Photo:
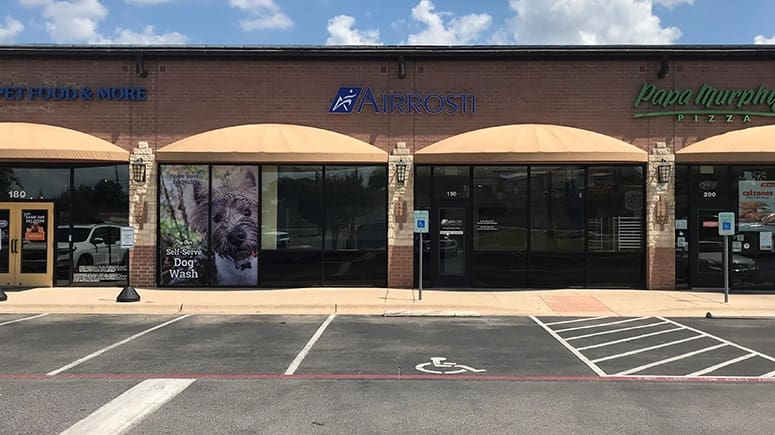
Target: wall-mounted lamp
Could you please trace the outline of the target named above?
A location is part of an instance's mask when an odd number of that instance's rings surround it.
[[[403,55],[398,56],[398,75],[399,79],[404,79],[406,76],[406,70],[405,59]]]
[[[131,165],[132,180],[137,183],[142,183],[146,181],[146,177],[147,165],[142,159],[143,158],[139,158],[132,162],[131,161]]]
[[[663,56],[661,60],[660,68],[657,72],[657,76],[660,80],[661,79],[665,78],[668,73],[669,69],[669,65],[668,60],[666,56]]]
[[[665,160],[661,160],[663,161],[657,166],[657,181],[662,184],[671,182],[670,181],[672,171],[672,167],[670,163]]]
[[[401,160],[395,164],[396,170],[396,181],[401,184],[405,184],[404,183],[406,179],[407,168],[407,164],[402,160]]]
[[[136,75],[141,78],[145,78],[147,77],[149,73],[148,72],[145,68],[143,58],[141,54],[137,54],[136,59]]]

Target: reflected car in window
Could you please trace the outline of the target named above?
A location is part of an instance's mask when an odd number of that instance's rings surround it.
[[[723,272],[723,242],[719,241],[700,241],[698,248],[698,269],[701,271],[714,271]],[[738,273],[753,272],[758,270],[758,265],[755,259],[743,255],[738,253],[732,253],[731,261],[732,261],[731,269],[733,273]]]
[[[128,248],[121,248],[120,239],[121,226],[108,224],[94,224],[92,225],[73,225],[71,234],[69,226],[59,226],[56,231],[58,262],[60,264],[70,261],[69,257],[70,247],[69,240],[72,240],[72,262],[75,267],[74,271],[78,273],[80,266],[124,265],[128,264]],[[71,239],[67,238],[71,235]]]

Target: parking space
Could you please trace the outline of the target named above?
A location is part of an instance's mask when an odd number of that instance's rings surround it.
[[[587,367],[575,360],[574,356],[549,338],[530,318],[511,317],[463,318],[388,318],[369,316],[339,316],[329,327],[300,366],[297,373],[368,374],[400,375],[413,374],[480,374],[484,375],[545,376],[561,373],[568,376],[588,376],[593,374]]]
[[[36,314],[32,315],[26,314],[0,314],[0,327],[29,320],[32,320],[36,318],[43,317],[48,314]]]
[[[88,355],[105,348],[119,341],[174,318],[170,316],[125,315],[53,315],[53,314],[2,326],[0,330],[2,337],[2,352],[0,352],[0,372],[5,374],[16,373],[49,373]]]
[[[322,316],[216,316],[198,315],[185,318],[174,324],[132,341],[69,370],[71,374],[87,373],[146,374],[185,373],[202,374],[282,374],[326,317]]]
[[[184,315],[180,316],[109,315],[26,315],[4,317],[0,373],[7,378],[19,375],[111,376],[136,375],[138,379],[154,377],[280,376],[284,375],[404,377],[435,375],[534,377],[645,376],[765,377],[775,379],[775,357],[764,351],[773,345],[766,335],[775,322],[730,324],[704,323],[702,319],[681,319],[686,323],[659,317],[623,318],[564,318],[492,317],[462,318],[353,316],[253,316]]]
[[[722,376],[748,378],[775,378],[775,357],[721,336],[737,335],[738,331],[722,330],[720,335],[710,333],[677,321],[660,317],[616,318],[597,317],[593,318],[536,318],[535,321],[599,375],[604,376],[630,376],[715,377]],[[763,333],[757,328],[753,339],[743,334],[742,341],[759,341],[764,337],[755,338]]]
[[[58,434],[67,429],[137,383],[135,380],[71,380],[53,379],[41,380],[0,380],[0,408],[2,412],[0,419],[0,434]]]

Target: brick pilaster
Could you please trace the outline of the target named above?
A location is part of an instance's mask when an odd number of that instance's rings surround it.
[[[389,156],[388,167],[389,174],[388,184],[388,286],[396,288],[412,288],[413,278],[413,177],[413,157],[403,142],[399,142]],[[403,183],[399,183],[396,178],[396,164],[402,161],[406,164],[406,178]]]
[[[135,228],[135,247],[131,250],[130,263],[131,284],[136,287],[155,287],[156,255],[157,204],[156,199],[156,171],[155,156],[153,151],[146,142],[138,142],[138,146],[131,151],[130,162],[134,162],[140,157],[146,165],[146,182],[136,182],[132,180],[130,163],[130,206],[129,224]]]
[[[647,289],[671,289],[675,287],[675,187],[674,183],[675,155],[662,143],[658,143],[649,156],[646,179],[647,205]],[[658,183],[658,166],[662,164],[669,164],[671,168],[671,175],[668,183]]]

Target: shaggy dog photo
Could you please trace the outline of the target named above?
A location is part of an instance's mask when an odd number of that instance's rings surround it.
[[[255,167],[213,167],[213,180],[212,197],[208,202],[207,187],[198,183],[194,185],[194,195],[196,206],[191,217],[191,227],[203,234],[207,234],[209,222],[211,234],[211,247],[214,258],[215,279],[212,284],[226,286],[257,286],[258,266],[257,260],[258,244],[258,196]],[[208,211],[208,203],[212,209]]]

